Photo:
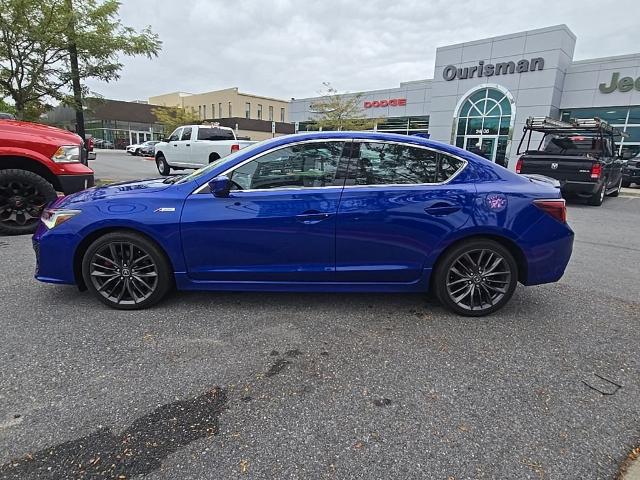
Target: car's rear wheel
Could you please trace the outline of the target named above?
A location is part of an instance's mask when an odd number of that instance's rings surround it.
[[[156,162],[157,168],[160,174],[164,176],[168,176],[171,172],[171,168],[166,161],[166,160],[163,154],[159,154],[156,158]]]
[[[604,182],[603,184],[599,190],[590,197],[587,199],[587,203],[592,206],[598,206],[602,205],[603,202],[606,194],[606,190]]]
[[[14,169],[0,170],[0,233],[8,235],[16,235],[34,233],[43,209],[45,205],[56,198],[56,192],[53,186],[46,179],[30,171]]]
[[[88,289],[101,301],[112,308],[129,310],[146,308],[160,301],[166,294],[172,285],[171,270],[165,255],[153,242],[138,234],[127,232],[115,232],[104,235],[93,242],[84,254],[82,265],[83,278]]]
[[[494,241],[486,239],[465,241],[448,251],[439,263],[434,276],[434,290],[438,298],[443,305],[455,313],[466,316],[483,316],[495,312],[504,306],[512,296],[516,286],[518,276],[517,265],[512,255],[505,247]]]

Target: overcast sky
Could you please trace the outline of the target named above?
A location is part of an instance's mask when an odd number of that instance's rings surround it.
[[[243,92],[288,99],[315,96],[322,88],[322,82],[327,81],[340,91],[350,92],[398,86],[403,81],[432,78],[435,47],[564,23],[577,35],[575,60],[640,52],[640,44],[636,43],[640,14],[639,0],[595,1],[527,1],[485,0],[481,2],[452,0],[324,0],[315,2],[286,0],[233,1],[229,0],[122,0],[121,17],[124,24],[139,29],[149,24],[163,42],[162,51],[157,59],[123,57],[124,68],[119,81],[108,84],[95,82],[88,84],[92,90],[108,98],[124,100],[146,99],[150,96],[176,91],[197,93],[237,86]]]

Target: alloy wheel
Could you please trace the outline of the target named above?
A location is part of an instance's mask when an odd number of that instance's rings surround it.
[[[135,305],[149,298],[155,291],[158,285],[158,268],[149,253],[134,243],[122,241],[106,243],[94,252],[91,258],[89,272],[91,280],[97,292],[110,302],[119,305]]]
[[[462,254],[452,262],[446,277],[446,287],[449,297],[458,307],[468,311],[483,310],[493,307],[508,293],[512,275],[510,265],[502,255],[495,251],[488,249],[478,249],[468,251]]]
[[[39,190],[37,186],[31,183],[13,180],[9,180],[0,184],[0,222],[10,225],[19,226],[25,226],[37,222],[47,201],[45,194]]]

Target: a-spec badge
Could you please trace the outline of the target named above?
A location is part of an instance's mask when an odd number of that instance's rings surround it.
[[[500,193],[491,193],[486,196],[485,202],[488,209],[494,212],[498,212],[502,211],[506,208],[507,204],[507,199],[505,195]]]
[[[154,213],[161,212],[174,212],[176,208],[172,207],[161,207],[154,210]]]

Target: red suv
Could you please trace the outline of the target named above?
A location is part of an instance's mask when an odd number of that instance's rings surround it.
[[[94,173],[87,165],[87,156],[81,137],[71,132],[49,126],[13,120],[0,120],[0,233],[13,235],[31,233],[35,230],[44,205],[56,198],[58,192],[69,194],[94,186]]]

